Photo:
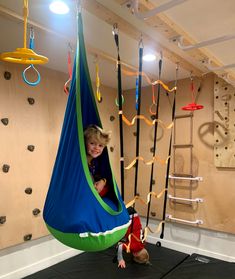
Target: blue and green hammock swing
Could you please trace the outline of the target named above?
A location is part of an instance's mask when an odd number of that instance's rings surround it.
[[[101,198],[94,188],[94,187],[87,163],[83,131],[91,123],[102,127],[95,101],[88,69],[84,42],[81,12],[78,15],[78,38],[76,60],[73,71],[73,77],[62,130],[58,151],[48,192],[44,208],[43,216],[48,229],[56,239],[68,246],[85,251],[96,251],[103,250],[117,243],[125,234],[130,223],[129,216],[120,194],[110,166],[107,149],[106,147],[101,156],[102,163],[105,167],[106,176],[112,183],[108,197]]]

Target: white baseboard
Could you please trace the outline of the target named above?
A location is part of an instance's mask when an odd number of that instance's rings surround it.
[[[3,256],[0,259],[0,264],[1,268],[0,279],[20,279],[34,273],[60,262],[83,252],[65,246],[55,240],[50,240],[35,246]]]

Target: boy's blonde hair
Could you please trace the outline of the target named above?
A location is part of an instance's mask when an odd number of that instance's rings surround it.
[[[144,248],[142,249],[133,255],[134,256],[133,259],[135,262],[142,264],[148,263],[149,261],[149,255],[146,249]]]
[[[90,125],[85,129],[84,134],[85,140],[87,143],[87,140],[93,139],[97,140],[97,141],[105,146],[110,142],[111,136],[111,132],[109,131],[105,131],[101,128],[95,125]]]

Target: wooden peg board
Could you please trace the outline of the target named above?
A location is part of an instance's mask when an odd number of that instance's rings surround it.
[[[215,167],[235,168],[235,88],[231,85],[227,83],[222,79],[218,77],[215,77],[214,82],[214,143],[215,141],[214,150],[214,157]]]

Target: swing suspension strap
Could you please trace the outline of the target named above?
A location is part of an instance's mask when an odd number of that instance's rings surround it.
[[[136,96],[136,110],[138,110],[138,101],[139,97],[138,90],[138,82],[139,84],[138,75],[136,78],[136,92],[135,90]]]
[[[139,44],[139,62],[138,81],[138,91],[136,103],[137,109],[137,113],[136,132],[136,158],[139,158],[139,147],[140,129],[140,118],[139,118],[141,110],[141,96],[142,78],[142,73],[143,55],[143,42],[141,37]],[[138,195],[137,194],[138,176],[138,170],[139,160],[136,160],[135,167],[135,171],[134,192],[134,196]]]
[[[121,70],[121,64],[119,50],[119,43],[118,28],[117,24],[114,24],[113,27],[113,33],[116,46],[117,50],[117,62],[118,82],[118,97],[119,117],[119,124],[120,144],[120,165],[121,185],[121,194],[123,201],[124,199],[124,151],[123,134],[123,130],[122,111],[122,103],[123,105],[122,98],[122,89]]]
[[[40,74],[36,68],[35,68],[33,64],[29,65],[22,73],[22,75],[24,82],[31,86],[35,86],[39,84],[41,79]],[[26,76],[26,72],[31,69],[32,69],[36,72],[37,76],[37,80],[35,82],[31,82],[27,80]],[[32,27],[30,29],[30,38],[29,47],[32,51],[34,48],[34,31]]]
[[[156,154],[156,150],[157,146],[156,147],[157,140],[158,122],[159,121],[156,121],[154,127],[154,141],[153,152],[153,156],[154,158]],[[155,113],[155,119],[158,119],[159,109],[160,97],[160,93],[161,87],[159,83],[158,82],[157,99],[157,103]],[[153,179],[154,169],[154,161],[152,165],[151,164],[151,168],[150,181],[149,192],[152,192]],[[148,227],[150,210],[151,204],[151,197],[150,195],[150,200],[148,204],[147,213],[146,223],[146,227]],[[159,80],[161,80],[162,62],[162,52],[161,55],[159,62]]]
[[[139,118],[141,110],[141,96],[142,78],[142,74],[143,54],[143,42],[141,37],[139,44],[139,67],[138,76],[136,80],[136,105],[137,113],[136,132],[136,158],[139,158],[139,144],[140,126],[140,118]],[[138,196],[137,195],[138,175],[138,166],[139,160],[136,160],[135,165],[135,172],[134,191],[134,197]],[[132,235],[134,224],[134,219],[132,216],[131,225],[131,233]],[[135,205],[134,203],[133,208]]]
[[[169,145],[169,149],[168,153],[169,159],[167,163],[167,168],[165,182],[165,191],[163,208],[162,221],[163,221],[162,226],[160,237],[162,239],[164,238],[165,218],[166,214],[166,210],[168,191],[168,186],[169,178],[168,180],[170,170],[171,152],[172,146],[173,130],[172,128],[171,133]],[[174,124],[175,117],[176,99],[176,89],[174,90],[174,95],[172,111],[172,121]],[[176,71],[175,88],[176,88],[177,88],[178,72],[178,65],[176,65]]]

